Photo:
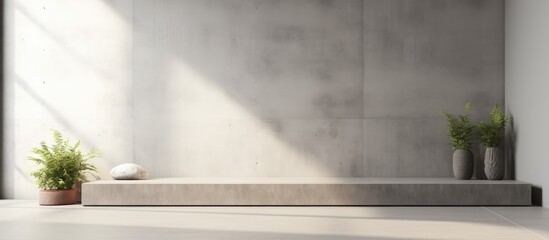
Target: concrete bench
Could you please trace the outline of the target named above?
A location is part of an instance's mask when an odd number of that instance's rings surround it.
[[[486,205],[492,206],[501,205],[531,205],[531,185],[523,182],[508,180],[498,181],[476,180],[459,180],[448,178],[241,178],[166,178],[162,179],[140,180],[103,180],[86,183],[82,185],[82,204],[86,206],[101,205],[110,205],[115,206],[124,205],[201,205],[280,205],[284,206],[293,205],[347,205],[351,206],[366,205],[416,205],[420,206],[451,205],[475,205],[479,206]]]

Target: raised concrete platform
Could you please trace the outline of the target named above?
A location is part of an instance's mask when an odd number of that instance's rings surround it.
[[[97,205],[277,205],[431,205],[480,205],[484,206],[509,205],[531,205],[531,185],[517,181],[458,180],[447,178],[309,178],[298,179],[282,178],[241,179],[229,178],[225,179],[217,178],[168,178],[136,181],[128,180],[103,180],[82,184],[82,205],[88,206]]]

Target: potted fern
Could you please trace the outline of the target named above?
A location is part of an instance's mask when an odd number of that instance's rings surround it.
[[[446,116],[448,123],[448,136],[452,147],[454,151],[453,156],[453,174],[456,179],[467,180],[472,178],[474,166],[474,158],[471,151],[472,147],[472,140],[474,125],[471,123],[469,114],[471,110],[471,105],[468,101],[465,106],[465,115],[455,115],[445,112],[444,115]]]
[[[78,141],[73,145],[70,144],[68,139],[64,139],[60,131],[52,130],[54,142],[51,146],[48,146],[45,141],[41,142],[39,147],[32,148],[32,152],[36,156],[30,156],[29,160],[33,161],[40,167],[31,173],[40,189],[39,200],[39,205],[53,205],[72,204],[76,203],[76,190],[72,187],[77,183],[83,181],[84,174],[97,172],[96,166],[87,162],[97,156],[99,152],[95,149],[91,149],[88,153],[83,154],[79,149],[80,141]]]
[[[502,144],[504,136],[504,129],[509,117],[503,114],[501,108],[497,105],[495,105],[490,112],[490,121],[486,123],[482,121],[477,126],[481,141],[484,145],[485,151],[485,156],[484,160],[485,166],[485,172],[488,179],[493,180],[501,180],[504,176],[504,165],[500,156],[500,151],[499,149]]]

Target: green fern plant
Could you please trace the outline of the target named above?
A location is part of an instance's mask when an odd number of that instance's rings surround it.
[[[502,143],[504,136],[504,129],[506,124],[509,119],[508,116],[503,114],[501,108],[496,104],[492,109],[490,113],[490,121],[486,123],[482,121],[477,126],[480,138],[485,147],[500,147]]]
[[[84,174],[89,173],[96,177],[97,168],[92,164],[87,162],[100,154],[97,149],[92,149],[87,153],[83,154],[79,149],[80,141],[78,141],[73,145],[69,144],[69,139],[64,139],[61,133],[56,130],[52,130],[54,142],[51,146],[48,146],[45,141],[40,142],[40,146],[32,149],[32,152],[37,156],[29,156],[28,159],[35,162],[40,168],[30,173],[36,180],[37,185],[41,189],[50,189],[54,190],[71,189],[76,182],[84,181]]]
[[[467,102],[465,106],[465,115],[454,115],[447,112],[443,113],[446,117],[448,121],[448,135],[451,145],[454,150],[461,149],[472,150],[472,139],[474,127],[470,120],[470,116],[471,106],[470,102]]]

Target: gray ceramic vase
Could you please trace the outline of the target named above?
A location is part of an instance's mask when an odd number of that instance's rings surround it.
[[[474,166],[474,177],[478,180],[483,180],[487,179],[485,172],[484,165],[484,161],[485,149],[483,144],[480,144],[476,146],[478,146],[474,155],[478,157],[474,161],[475,168]]]
[[[485,173],[486,175],[489,180],[502,180],[504,177],[504,171],[505,171],[503,162],[501,160],[500,156],[500,152],[498,148],[490,147],[489,147],[485,149],[485,159],[484,157]]]
[[[474,167],[474,158],[472,153],[470,150],[462,149],[458,149],[454,151],[453,158],[453,169],[454,177],[457,179],[464,180],[468,180],[472,178]]]

